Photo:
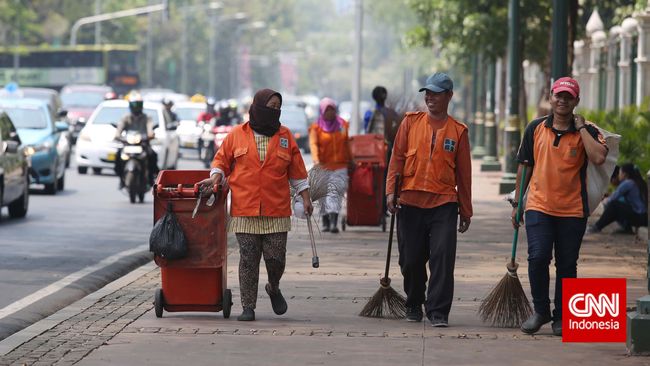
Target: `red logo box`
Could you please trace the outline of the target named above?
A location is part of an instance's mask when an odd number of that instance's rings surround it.
[[[563,325],[563,342],[626,342],[626,278],[587,278],[574,279],[563,279],[562,301],[563,305]]]

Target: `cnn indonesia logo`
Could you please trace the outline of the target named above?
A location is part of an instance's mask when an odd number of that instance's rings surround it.
[[[563,304],[564,308],[563,331],[563,341],[568,342],[625,342],[626,332],[626,313],[620,309],[625,309],[626,279],[563,279]]]

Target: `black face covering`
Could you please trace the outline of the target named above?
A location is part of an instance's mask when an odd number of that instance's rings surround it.
[[[280,125],[279,119],[281,114],[281,110],[268,107],[266,105],[272,96],[278,96],[282,100],[281,95],[277,92],[270,89],[261,89],[255,95],[249,110],[250,120],[250,125],[253,130],[258,133],[269,137],[273,136],[279,129]]]

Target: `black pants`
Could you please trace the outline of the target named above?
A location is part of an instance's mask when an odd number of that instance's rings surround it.
[[[530,210],[525,213],[525,221],[528,244],[528,271],[535,312],[544,316],[551,316],[550,309],[549,288],[550,284],[549,267],[554,250],[556,273],[553,319],[559,320],[562,316],[562,278],[577,278],[577,264],[581,243],[586,227],[587,218],[563,217],[552,216],[538,211]]]
[[[606,204],[603,214],[595,224],[595,225],[598,230],[602,230],[606,226],[615,221],[621,224],[622,228],[629,229],[633,226],[648,226],[648,219],[646,214],[639,214],[633,211],[632,207],[627,203],[620,201],[611,201]]]
[[[398,235],[399,263],[404,279],[404,288],[407,295],[406,303],[407,307],[418,307],[425,303],[425,311],[428,317],[440,317],[447,319],[452,305],[454,286],[454,270],[456,253],[457,237],[458,203],[449,203],[438,207],[427,209],[403,205],[398,214]],[[430,277],[427,289],[427,261],[429,266]]]

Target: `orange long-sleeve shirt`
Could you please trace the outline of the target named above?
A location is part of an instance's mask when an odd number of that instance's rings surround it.
[[[330,132],[326,132],[316,123],[312,124],[309,134],[310,148],[313,161],[316,164],[320,164],[327,170],[335,170],[347,167],[349,163],[352,159],[350,150],[348,132],[349,126],[347,122],[344,122],[343,127],[340,131]]]
[[[473,214],[471,199],[471,155],[467,131],[461,135],[457,145],[455,174],[457,194],[438,194],[425,191],[409,190],[400,190],[400,203],[422,208],[430,208],[437,207],[450,202],[458,202],[461,217],[470,218]],[[394,193],[395,177],[397,173],[403,176],[406,154],[409,147],[409,130],[412,123],[407,123],[409,118],[418,121],[425,118],[433,131],[433,135],[429,140],[431,144],[443,143],[443,141],[436,141],[436,132],[448,123],[448,120],[434,120],[425,113],[409,116],[408,114],[400,125],[395,141],[389,166],[386,187],[386,194]],[[429,149],[431,146],[422,146],[417,148]]]

